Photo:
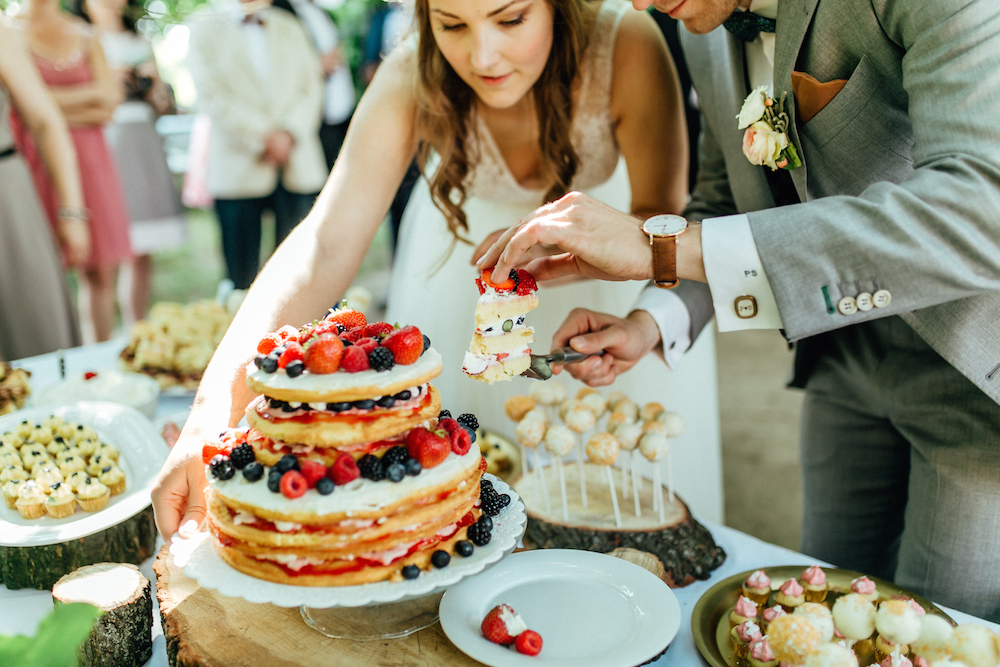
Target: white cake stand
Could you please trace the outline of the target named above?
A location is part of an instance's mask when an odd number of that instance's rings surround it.
[[[227,597],[238,597],[254,603],[300,608],[301,617],[309,626],[330,637],[364,641],[404,637],[431,625],[438,620],[438,604],[445,589],[467,577],[483,571],[511,553],[524,534],[527,519],[524,507],[519,497],[505,482],[485,473],[497,492],[509,494],[511,501],[493,520],[492,540],[486,546],[476,547],[472,556],[465,558],[454,556],[447,568],[422,571],[418,579],[339,587],[315,587],[281,584],[254,578],[229,566],[216,553],[209,533],[201,532],[189,538],[174,537],[169,550],[176,564],[183,568],[185,575],[197,581],[202,587],[212,589]]]

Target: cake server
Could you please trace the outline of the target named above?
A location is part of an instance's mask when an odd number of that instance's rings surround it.
[[[567,347],[554,350],[546,355],[530,354],[530,366],[520,376],[538,380],[549,380],[553,374],[551,366],[581,361],[589,357],[603,354],[604,350],[594,353],[581,353]]]

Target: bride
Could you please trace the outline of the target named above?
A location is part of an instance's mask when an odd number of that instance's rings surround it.
[[[488,387],[461,376],[461,360],[472,334],[476,298],[472,261],[488,248],[496,234],[545,201],[581,189],[639,217],[682,210],[687,197],[687,143],[679,84],[662,36],[648,14],[632,11],[625,0],[417,0],[414,9],[417,34],[389,55],[360,102],[341,154],[312,212],[282,244],[256,280],[204,376],[191,415],[164,468],[153,497],[159,531],[165,536],[199,525],[205,516],[204,473],[199,451],[206,437],[238,422],[253,395],[246,386],[244,370],[263,335],[285,323],[300,324],[321,316],[348,288],[415,154],[426,178],[415,188],[403,220],[390,289],[388,320],[418,325],[444,357],[444,373],[436,381],[444,406],[455,412],[474,411],[489,428],[505,428],[502,401],[516,389],[525,394],[525,380]],[[593,282],[541,291],[542,307],[529,315],[543,347],[571,307],[582,306],[624,314],[642,286]],[[652,385],[635,387],[635,401],[656,400],[658,388],[672,382],[661,364]]]

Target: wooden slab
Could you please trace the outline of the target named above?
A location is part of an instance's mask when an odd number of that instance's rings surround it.
[[[326,667],[333,665],[385,667],[463,667],[481,664],[458,651],[445,636],[439,623],[403,639],[361,642],[328,638],[307,626],[296,608],[289,609],[267,604],[252,604],[240,598],[229,598],[202,587],[176,566],[164,546],[154,564],[157,580],[157,594],[169,662],[172,667]]]

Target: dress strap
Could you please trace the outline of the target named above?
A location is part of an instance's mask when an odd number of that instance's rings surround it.
[[[585,57],[584,78],[581,89],[581,106],[587,106],[587,101],[610,100],[610,93],[613,71],[613,54],[618,28],[627,11],[632,9],[631,3],[626,0],[603,0],[597,14]]]

